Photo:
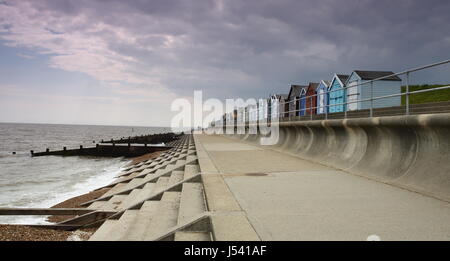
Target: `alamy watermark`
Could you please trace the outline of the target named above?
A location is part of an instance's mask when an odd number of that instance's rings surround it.
[[[224,104],[222,100],[211,98],[203,101],[203,91],[194,91],[193,101],[183,98],[175,99],[171,105],[171,110],[178,112],[171,120],[171,125],[172,129],[185,129],[194,126],[194,133],[217,134],[229,134],[254,135],[259,134],[259,141],[261,145],[273,145],[277,143],[279,138],[279,120],[282,110],[280,109],[282,105],[276,100],[259,99],[257,100],[252,98],[245,100],[240,98],[234,99],[226,99]]]

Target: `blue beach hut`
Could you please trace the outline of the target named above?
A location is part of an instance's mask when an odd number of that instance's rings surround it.
[[[300,91],[299,110],[298,114],[299,116],[303,116],[306,115],[306,95],[308,86],[303,86]]]
[[[334,76],[330,84],[329,91],[330,91],[328,97],[329,97],[328,102],[329,100],[329,112],[332,113],[339,112],[343,112],[345,107],[343,103],[346,101],[345,83],[349,77],[349,75],[334,74]]]

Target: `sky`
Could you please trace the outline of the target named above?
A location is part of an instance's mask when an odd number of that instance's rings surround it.
[[[351,70],[387,70],[396,72],[444,60],[450,59],[450,0],[347,0],[343,1],[329,0],[279,0],[275,1],[257,0],[150,0],[123,1],[91,0],[0,0],[0,122],[14,122],[154,126],[168,126],[176,112],[171,111],[171,103],[178,98],[192,99],[194,90],[203,90],[203,98],[264,98],[275,93],[288,93],[291,84],[304,84],[331,79],[334,73],[350,74]],[[413,81],[431,83],[450,83],[450,65],[412,76]]]

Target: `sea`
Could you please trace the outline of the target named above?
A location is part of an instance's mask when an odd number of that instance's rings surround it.
[[[64,146],[68,148],[79,148],[80,144],[86,147],[93,146],[100,141],[132,136],[169,132],[171,128],[159,127],[107,126],[81,125],[42,124],[12,123],[0,123],[0,207],[22,207],[47,208],[73,197],[89,192],[97,188],[113,182],[115,177],[131,160],[123,158],[114,158],[79,156],[64,157],[60,156],[53,156],[31,157],[30,149],[36,152],[44,151],[47,147],[51,150],[61,150]],[[48,224],[45,216],[0,216],[0,224]]]

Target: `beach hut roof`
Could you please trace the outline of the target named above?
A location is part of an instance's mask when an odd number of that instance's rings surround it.
[[[394,72],[390,71],[369,71],[355,70],[354,72],[363,80],[371,80],[387,76],[394,74]],[[401,81],[401,79],[397,76],[391,76],[384,79],[382,80],[393,81]]]
[[[293,97],[298,97],[305,92],[308,86],[296,85],[291,85],[291,88],[289,93],[288,98]]]
[[[286,94],[274,94],[270,97],[278,99],[284,98],[282,99],[287,99],[288,97],[288,95]]]
[[[308,86],[308,91],[313,90],[315,91],[319,85],[319,83],[316,83],[310,82]]]
[[[342,84],[346,84],[344,83],[346,82],[350,75],[336,74],[337,78],[338,77]]]
[[[330,84],[330,81],[326,80],[321,80],[321,81],[327,88]]]

